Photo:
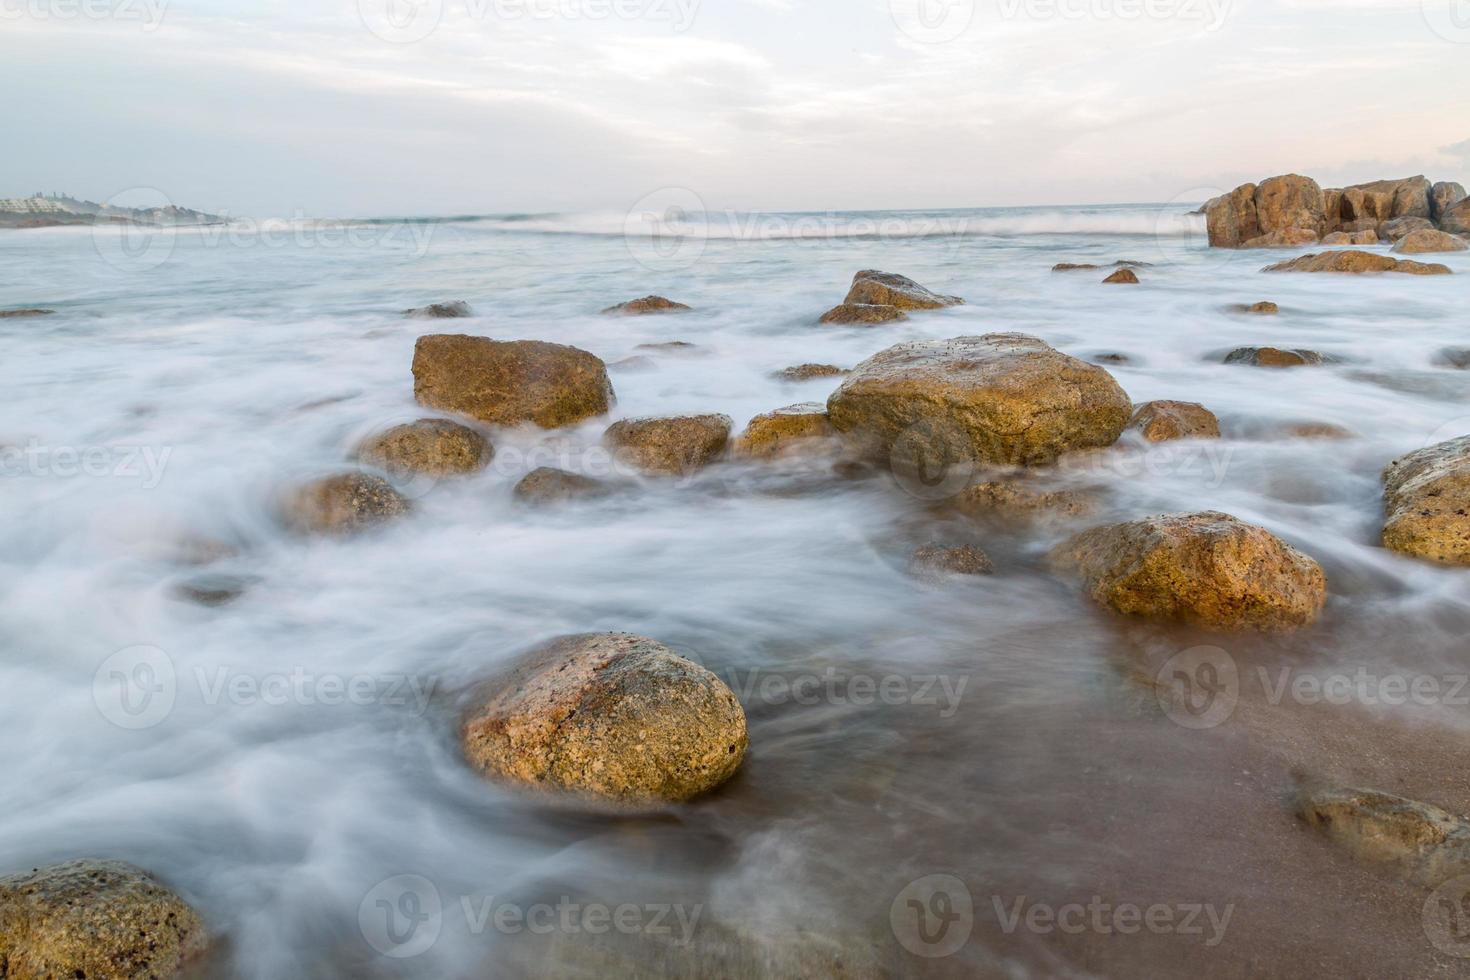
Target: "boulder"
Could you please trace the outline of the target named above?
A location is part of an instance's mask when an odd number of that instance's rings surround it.
[[[908,569],[909,574],[917,578],[933,581],[960,575],[970,576],[991,574],[994,570],[992,562],[981,549],[969,545],[950,547],[935,545],[925,545],[916,549],[911,557]]]
[[[1286,232],[1293,229],[1311,234],[1313,241],[1327,230],[1324,194],[1319,185],[1310,178],[1294,174],[1270,177],[1258,184],[1254,194],[1256,218],[1261,234],[1268,236],[1275,232]]]
[[[752,458],[772,458],[797,452],[818,449],[836,434],[829,421],[825,404],[810,402],[786,407],[754,417],[733,445],[736,455]]]
[[[1319,238],[1318,233],[1310,229],[1293,227],[1277,230],[1242,243],[1242,248],[1293,248],[1318,242]]]
[[[1377,232],[1373,229],[1366,229],[1362,230],[1354,231],[1350,234],[1350,244],[1355,245],[1369,245],[1378,244],[1380,240]]]
[[[1425,885],[1434,886],[1470,872],[1470,823],[1436,806],[1372,790],[1356,788],[1331,788],[1303,791],[1297,802],[1297,816],[1363,862],[1396,866],[1401,872]]]
[[[101,980],[158,980],[177,976],[206,950],[209,940],[202,918],[182,898],[142,870],[120,861],[77,860],[0,878],[0,975],[10,980],[49,980],[74,977]]]
[[[422,319],[462,318],[473,316],[473,311],[465,301],[452,301],[445,303],[438,303],[419,308],[404,310],[403,315],[410,318]]]
[[[1376,232],[1379,239],[1391,242],[1397,242],[1403,238],[1415,232],[1425,230],[1435,230],[1434,224],[1426,218],[1413,216],[1397,218],[1379,225]]]
[[[1470,348],[1460,347],[1446,347],[1437,352],[1433,360],[1436,365],[1463,370],[1470,369]]]
[[[1470,197],[1447,208],[1441,216],[1439,224],[1442,231],[1463,236],[1470,236]]]
[[[287,526],[300,533],[319,534],[349,534],[362,531],[408,513],[411,504],[386,481],[380,477],[358,472],[340,474],[314,481],[289,493],[282,504],[282,516]]]
[[[1096,513],[1100,506],[1095,495],[1086,491],[1068,488],[1050,489],[1033,481],[1018,479],[1000,479],[976,483],[957,493],[950,501],[955,510],[973,519],[1025,525],[1069,521],[1086,518]]]
[[[1412,274],[1450,274],[1448,267],[1440,264],[1426,264],[1408,260],[1396,260],[1390,256],[1356,250],[1343,250],[1303,255],[1297,258],[1265,267],[1262,272],[1311,272],[1366,273],[1390,272]]]
[[[1350,233],[1342,231],[1337,231],[1324,236],[1319,243],[1324,246],[1345,246],[1353,244],[1352,237]]]
[[[1413,232],[1399,239],[1392,250],[1396,254],[1415,254],[1464,251],[1470,248],[1470,244],[1460,237],[1432,229],[1421,229]]]
[[[626,419],[615,423],[604,432],[604,444],[611,448],[619,461],[627,463],[644,472],[657,475],[683,475],[708,465],[725,452],[733,422],[728,416],[720,414],[704,415]]]
[[[606,308],[601,311],[603,315],[641,315],[670,313],[690,311],[692,307],[655,295],[651,295],[632,300]]]
[[[1235,304],[1228,308],[1231,312],[1261,315],[1274,315],[1279,313],[1279,306],[1273,301],[1262,301],[1252,304]]]
[[[837,377],[849,374],[848,370],[835,365],[807,363],[786,368],[774,375],[775,379],[791,382],[805,381],[820,378]]]
[[[1264,367],[1281,368],[1311,365],[1320,365],[1326,362],[1324,355],[1314,351],[1302,349],[1285,350],[1272,347],[1242,347],[1234,350],[1227,354],[1224,360],[1225,364],[1241,364]]]
[[[1102,283],[1109,284],[1138,284],[1140,280],[1136,274],[1130,268],[1123,268],[1111,274],[1104,279]]]
[[[1237,247],[1262,235],[1255,204],[1256,185],[1249,182],[1207,203],[1205,207],[1208,241],[1212,247]]]
[[[467,760],[484,775],[518,785],[635,806],[686,801],[722,784],[738,770],[747,746],[746,718],[736,695],[713,674],[653,640],[628,634],[604,633],[561,637],[535,648],[478,690],[460,728],[461,743]]]
[[[822,314],[818,323],[829,324],[872,324],[908,320],[907,314],[896,306],[871,304],[844,303]]]
[[[870,270],[865,270],[856,274],[844,304],[878,305],[896,307],[900,310],[933,309],[963,304],[963,300],[959,297],[936,294],[911,279],[901,275]]]
[[[487,467],[494,455],[494,448],[486,438],[474,429],[446,419],[426,418],[396,426],[368,438],[357,447],[357,457],[361,462],[381,468],[393,476],[422,473],[437,476],[463,474],[477,471]]]
[[[858,365],[827,402],[831,424],[866,457],[890,463],[896,446],[903,459],[943,460],[948,463],[1043,464],[1071,450],[1104,447],[1116,441],[1132,414],[1132,404],[1108,371],[1057,351],[1036,337],[1012,333],[905,343],[884,350]]]
[[[1380,180],[1343,188],[1342,205],[1342,219],[1348,222],[1367,219],[1382,222],[1405,216],[1429,217],[1430,182],[1422,175],[1409,178]]]
[[[512,425],[531,422],[545,429],[567,426],[607,412],[615,400],[604,363],[594,355],[574,347],[536,341],[501,341],[462,335],[429,335],[418,338],[413,361],[414,389],[418,403],[434,409],[462,414],[495,425]]]
[[[1432,185],[1429,202],[1430,208],[1429,218],[1438,224],[1442,221],[1444,215],[1454,205],[1467,198],[1465,187],[1457,182],[1441,181]]]
[[[1339,188],[1323,188],[1323,194],[1325,223],[1324,228],[1328,231],[1338,227],[1342,219],[1343,190]]]
[[[605,482],[585,476],[550,467],[541,467],[534,470],[521,479],[513,489],[513,496],[519,501],[530,504],[549,505],[561,504],[577,500],[599,499],[611,495],[613,489]]]
[[[54,310],[34,308],[29,308],[25,309],[0,310],[0,318],[18,318],[42,316],[55,314]]]
[[[1267,531],[1219,512],[1162,516],[1092,529],[1076,536],[1052,552],[1051,561],[1060,572],[1080,577],[1090,598],[1120,614],[1185,623],[1214,630],[1290,631],[1316,621],[1327,598],[1325,575],[1317,563]]]
[[[1202,405],[1188,402],[1160,400],[1146,403],[1138,407],[1128,427],[1137,430],[1148,443],[1189,438],[1220,438],[1220,429],[1217,417]]]
[[[1470,565],[1470,435],[1416,451],[1393,461],[1383,473],[1387,517],[1383,532],[1383,544],[1390,550],[1444,564],[1460,566]]]

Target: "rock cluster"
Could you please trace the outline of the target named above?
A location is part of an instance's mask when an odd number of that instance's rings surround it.
[[[1432,183],[1423,175],[1323,190],[1317,182],[1302,175],[1287,174],[1243,185],[1208,202],[1204,207],[1209,243],[1216,247],[1286,247],[1316,243],[1331,235],[1344,235],[1330,243],[1361,244],[1407,235],[1417,228],[1434,228],[1461,235],[1470,229],[1470,204],[1461,185],[1450,182]],[[1369,231],[1377,237],[1368,240]]]

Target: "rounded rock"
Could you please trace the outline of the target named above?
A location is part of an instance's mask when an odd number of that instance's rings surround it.
[[[1218,418],[1201,404],[1187,402],[1161,400],[1146,403],[1140,406],[1131,420],[1129,428],[1137,430],[1147,442],[1158,442],[1177,439],[1198,438],[1221,438]]]
[[[1383,532],[1383,544],[1390,550],[1448,565],[1470,566],[1470,435],[1411,453],[1392,462],[1383,473],[1387,517]]]
[[[405,514],[410,510],[409,502],[383,478],[358,472],[335,475],[308,483],[287,495],[282,508],[285,524],[300,533],[341,535],[360,532]]]
[[[494,448],[485,437],[473,429],[450,420],[427,418],[396,426],[370,437],[357,447],[357,456],[361,461],[395,474],[421,473],[439,476],[464,474],[477,471],[489,465],[494,455]]]
[[[548,505],[560,504],[578,500],[599,499],[610,495],[613,491],[607,484],[596,479],[550,467],[540,467],[529,473],[517,483],[512,492],[516,499],[525,503]]]
[[[658,475],[680,475],[690,473],[711,463],[723,453],[728,443],[733,422],[728,416],[720,414],[707,415],[626,419],[613,424],[604,432],[603,443],[612,449],[617,459],[630,464],[642,472]]]
[[[754,458],[772,458],[800,451],[820,448],[822,441],[836,436],[822,403],[809,402],[789,406],[754,417],[733,445],[736,455]]]
[[[413,360],[414,392],[418,403],[428,408],[461,414],[495,425],[515,425],[530,422],[544,428],[564,427],[607,412],[615,400],[604,362],[589,352],[573,347],[537,341],[496,341],[483,337],[441,334],[419,337]]]

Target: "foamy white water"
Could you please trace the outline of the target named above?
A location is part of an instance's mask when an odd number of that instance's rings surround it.
[[[1380,468],[1399,454],[1470,431],[1470,378],[1433,361],[1439,348],[1466,344],[1467,252],[1442,257],[1453,277],[1264,275],[1259,268],[1290,253],[1209,251],[1181,209],[1135,208],[713,218],[692,240],[625,239],[622,215],[551,216],[414,224],[254,223],[123,241],[112,231],[40,230],[0,234],[0,308],[47,307],[55,316],[1,320],[10,371],[0,545],[0,684],[8,711],[0,873],[76,856],[124,857],[188,893],[226,942],[205,970],[222,977],[674,975],[789,971],[789,949],[834,946],[897,976],[1245,975],[1264,961],[1356,975],[1423,975],[1440,960],[1419,926],[1424,895],[1353,867],[1297,828],[1280,799],[1304,770],[1455,806],[1470,805],[1455,751],[1470,727],[1460,704],[1271,704],[1252,682],[1230,721],[1204,732],[1173,724],[1134,679],[1136,659],[1208,642],[1225,646],[1246,677],[1367,672],[1449,679],[1465,671],[1470,585],[1465,573],[1407,561],[1378,547]],[[1332,595],[1321,625],[1288,638],[1242,640],[1118,622],[1048,575],[1041,560],[1056,533],[972,528],[935,515],[888,477],[838,481],[821,464],[723,465],[686,484],[647,483],[640,493],[552,513],[516,507],[509,490],[535,464],[590,465],[605,419],[563,433],[503,432],[490,470],[426,489],[410,519],[353,541],[300,540],[277,526],[274,495],[305,478],[343,468],[361,435],[417,416],[409,367],[416,337],[438,331],[575,344],[608,360],[651,356],[651,370],[614,372],[618,416],[721,411],[736,419],[828,395],[840,379],[780,383],[771,372],[807,361],[850,366],[894,342],[1005,330],[1031,333],[1078,357],[1121,352],[1133,363],[1110,368],[1134,400],[1197,400],[1219,414],[1226,439],[1162,453],[1119,452],[1083,475],[1108,490],[1106,519],[1215,508],[1268,527],[1324,564]],[[618,629],[655,637],[717,671],[741,696],[751,720],[751,752],[739,777],[713,796],[650,821],[547,812],[481,781],[459,761],[453,736],[457,691],[527,645],[560,633]],[[1224,937],[1008,931],[998,905],[1089,900],[1233,908]],[[890,906],[909,882],[933,873],[960,877],[974,895],[973,934],[949,957],[917,957],[890,925]],[[968,303],[873,329],[815,326],[863,268],[898,271]],[[903,571],[916,543],[971,536],[996,560],[995,577],[934,589]],[[483,910],[557,903],[639,908],[629,932],[497,927]],[[1329,367],[1276,372],[1221,365],[1224,350],[1247,344],[1313,348],[1341,359]],[[694,306],[687,316],[607,319],[600,308],[654,291]],[[409,920],[438,899],[421,948],[386,942],[373,924],[383,909]],[[1103,272],[1051,273],[1054,262],[1149,261],[1136,288],[1103,287]],[[203,576],[226,576],[246,587],[238,601],[207,608],[176,594]],[[403,308],[464,298],[473,320],[408,321]],[[1354,439],[1286,439],[1283,424],[1341,425]],[[794,680],[835,678],[814,704],[790,697]],[[887,701],[841,679],[898,677]],[[1243,317],[1227,305],[1276,300],[1279,317]],[[200,541],[225,546],[207,569],[184,561]],[[637,349],[675,339],[698,345],[683,356]],[[697,950],[741,949],[716,967]]]

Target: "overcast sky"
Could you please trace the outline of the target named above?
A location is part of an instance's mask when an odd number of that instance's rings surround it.
[[[972,0],[121,0],[0,0],[0,196],[55,189],[101,200],[132,186],[156,187],[178,204],[239,215],[349,216],[622,209],[661,187],[689,187],[711,207],[815,210],[1175,200],[1280,172],[1304,172],[1327,184],[1424,172],[1434,179],[1470,179],[1470,0]]]

